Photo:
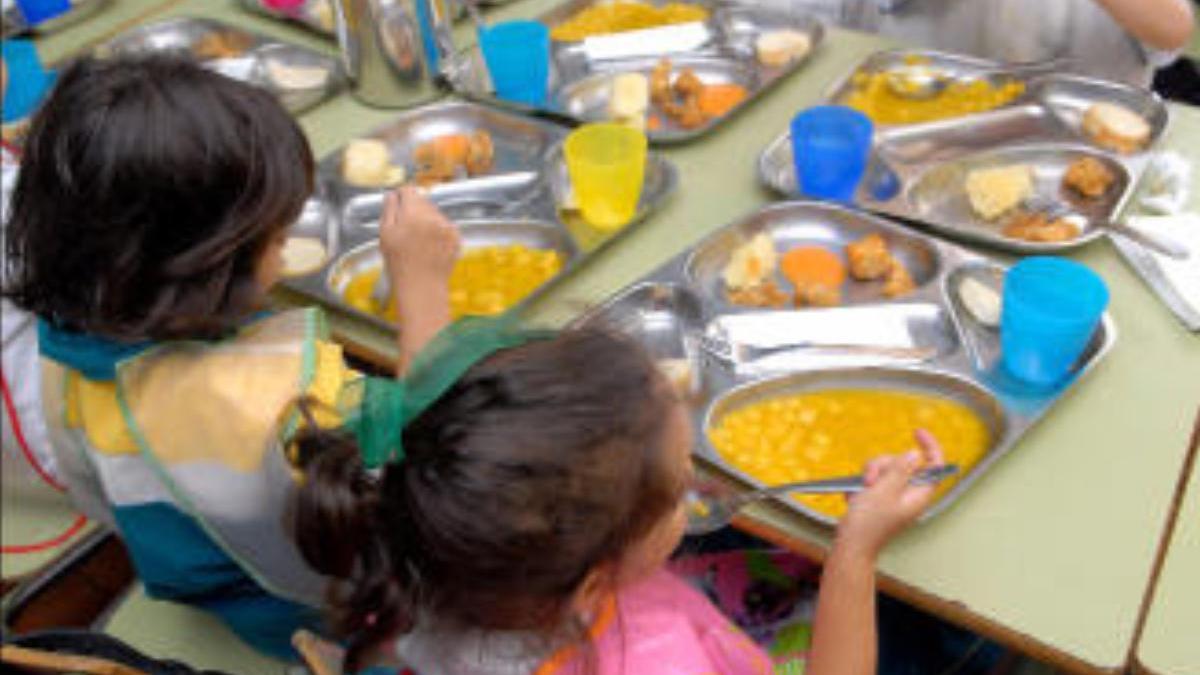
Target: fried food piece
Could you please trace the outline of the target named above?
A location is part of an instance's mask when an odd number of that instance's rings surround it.
[[[191,49],[194,55],[203,60],[230,58],[242,55],[249,49],[252,43],[252,38],[245,33],[230,31],[211,32],[197,40]]]
[[[492,138],[487,131],[481,129],[474,131],[469,140],[465,162],[466,170],[470,176],[478,176],[491,170],[494,160],[494,147]]]
[[[797,287],[794,303],[796,307],[810,306],[815,307],[834,307],[842,304],[842,295],[840,287],[829,286],[819,283],[812,283],[802,287]]]
[[[695,73],[693,69],[684,67],[675,79],[673,86],[673,91],[677,96],[686,100],[699,97],[706,86]]]
[[[897,298],[911,293],[915,288],[915,284],[907,268],[898,260],[893,258],[891,266],[885,278],[882,290],[882,292],[886,298]]]
[[[703,126],[708,120],[708,116],[703,112],[695,98],[688,98],[682,104],[663,109],[674,118],[677,124],[684,129],[694,129]]]
[[[737,289],[727,289],[727,300],[732,304],[747,307],[774,308],[786,307],[792,299],[786,292],[781,289],[775,281],[768,279],[755,286]]]
[[[853,278],[860,281],[870,281],[882,279],[890,272],[893,265],[893,260],[885,241],[879,234],[870,234],[856,242],[846,245],[846,252],[849,263],[850,273]]]
[[[1068,241],[1079,236],[1080,230],[1078,226],[1063,218],[1049,221],[1043,213],[1021,211],[1017,212],[1009,221],[1003,231],[1004,236],[1015,239],[1041,243],[1054,243]]]
[[[671,76],[672,64],[669,58],[662,58],[651,71],[649,82],[650,98],[652,102],[661,107],[674,102],[674,97],[671,85]]]
[[[1087,198],[1095,199],[1104,195],[1116,179],[1112,172],[1100,161],[1092,157],[1084,157],[1071,163],[1068,167],[1063,179],[1063,186],[1070,189]]]

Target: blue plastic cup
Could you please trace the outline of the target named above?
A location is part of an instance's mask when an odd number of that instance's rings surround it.
[[[541,106],[546,101],[549,76],[550,37],[548,28],[544,24],[534,21],[508,21],[479,30],[479,41],[497,98],[533,106]]]
[[[866,170],[871,147],[873,125],[869,118],[859,111],[843,106],[819,106],[802,111],[793,118],[790,128],[795,171],[800,192],[811,197],[849,202],[853,197],[856,189]]]
[[[1109,292],[1103,280],[1086,266],[1062,258],[1046,257],[1030,257],[1011,267],[1005,278],[1000,331],[1001,337],[1002,362],[1006,370],[1015,377],[1036,385],[1054,385],[1066,377],[1092,338],[1109,300]]]
[[[17,5],[22,15],[28,24],[33,26],[71,11],[71,4],[69,0],[17,0]]]

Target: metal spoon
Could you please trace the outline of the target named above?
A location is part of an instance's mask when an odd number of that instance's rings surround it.
[[[955,76],[942,69],[923,64],[907,64],[896,66],[885,71],[885,81],[890,91],[898,96],[911,99],[920,100],[933,98],[940,94],[954,81],[970,81],[990,79],[994,77],[1003,77],[1011,79],[1022,78],[1054,71],[1062,68],[1067,63],[1067,59],[1056,58],[1047,60],[1021,64],[1012,64],[1002,67],[979,71],[961,76]]]
[[[730,524],[736,513],[749,504],[774,497],[797,493],[813,494],[854,493],[863,491],[866,487],[863,475],[831,479],[791,483],[725,496],[700,495],[694,491],[688,493],[686,509],[688,521],[685,530],[687,535],[701,535],[714,532]],[[959,467],[955,464],[946,464],[919,471],[909,483],[913,485],[932,485],[958,473]]]
[[[1187,260],[1190,256],[1189,250],[1178,242],[1163,236],[1146,232],[1133,228],[1122,222],[1099,219],[1088,219],[1092,225],[1106,230],[1111,233],[1117,233],[1153,251],[1177,260]],[[1062,201],[1051,198],[1034,195],[1023,201],[1022,206],[1032,212],[1039,213],[1051,221],[1074,214],[1074,210]]]

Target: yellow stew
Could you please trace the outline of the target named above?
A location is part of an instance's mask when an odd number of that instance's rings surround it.
[[[970,408],[953,400],[899,391],[836,389],[764,400],[735,410],[722,417],[708,433],[712,444],[726,462],[768,485],[860,474],[868,460],[881,455],[903,453],[915,448],[914,431],[919,428],[929,431],[941,443],[947,462],[959,464],[961,477],[982,458],[991,443],[988,428]],[[797,500],[818,511],[837,518],[845,513],[847,503],[842,495],[797,495]],[[952,488],[954,478],[940,484],[939,496]]]
[[[499,246],[487,246],[465,250],[453,269],[450,283],[452,317],[500,314],[518,303],[561,270],[563,263],[562,257],[557,251],[537,249],[518,244]],[[394,302],[389,301],[387,307],[380,307],[371,297],[372,289],[382,270],[378,268],[361,273],[349,282],[344,292],[345,301],[356,309],[394,322],[398,319]]]

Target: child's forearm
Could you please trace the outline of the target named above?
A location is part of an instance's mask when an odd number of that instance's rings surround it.
[[[1140,41],[1158,49],[1169,51],[1179,50],[1186,45],[1194,28],[1194,20],[1187,0],[1094,0],[1121,26]]]
[[[416,356],[440,331],[451,323],[451,313],[448,289],[445,284],[433,284],[428,287],[415,287],[411,284],[405,287],[397,287],[396,300],[398,306],[399,322],[398,342],[399,354],[397,366],[397,376],[404,375],[412,361]]]
[[[821,581],[814,624],[813,642],[806,673],[810,675],[875,675],[877,662],[877,646],[874,553],[837,542],[826,563]]]

